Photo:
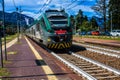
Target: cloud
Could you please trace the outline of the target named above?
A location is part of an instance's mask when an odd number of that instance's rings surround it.
[[[40,5],[44,4],[47,0],[41,0],[43,1],[38,1],[37,4]]]
[[[67,10],[66,11],[70,14],[77,14],[77,13],[79,10],[80,9],[85,12],[91,12],[89,13],[95,12],[90,8],[93,4],[94,6],[95,0],[76,0],[78,1],[73,0],[5,0],[5,11],[7,12],[11,12],[16,11],[16,9],[13,2],[14,1],[17,8],[18,7],[20,8],[21,5],[21,10],[22,8],[24,14],[32,16],[34,15],[40,15],[40,13],[39,11],[40,11],[42,7],[42,11],[45,11],[47,9],[52,9],[50,8],[55,9],[60,9],[61,7],[66,9],[67,8],[71,8]],[[83,3],[81,3],[81,1],[86,1]],[[1,6],[0,5],[0,10],[2,10]],[[47,5],[43,7],[44,4],[45,4]],[[36,13],[39,12],[39,13],[39,14]]]
[[[73,8],[77,10],[77,9],[81,9],[82,11],[93,12],[95,11],[93,10],[92,10],[90,6],[87,6],[81,5],[80,6]]]
[[[27,15],[33,17],[34,17],[38,14],[36,14],[32,12],[25,11],[21,13]]]

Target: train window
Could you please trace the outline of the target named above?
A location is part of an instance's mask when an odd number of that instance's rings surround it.
[[[64,16],[50,16],[49,19],[66,19],[68,17]]]
[[[46,28],[45,22],[43,18],[41,20],[41,26],[45,28]]]
[[[33,32],[35,36],[35,28],[33,31]]]
[[[35,29],[32,28],[32,34],[35,35]]]
[[[32,34],[35,35],[35,29],[32,28]]]
[[[31,33],[33,34],[33,29],[32,27]]]
[[[32,30],[30,30],[31,35],[32,34]]]
[[[69,22],[65,21],[50,21],[54,24],[67,24]]]
[[[38,22],[36,25],[36,30],[39,31],[40,29],[40,24]]]

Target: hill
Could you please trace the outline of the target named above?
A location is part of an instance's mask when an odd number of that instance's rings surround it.
[[[33,18],[26,15],[15,12],[9,13],[5,12],[5,23],[11,24],[15,24],[13,25],[17,24],[17,19],[20,21],[21,21],[22,26],[28,25],[27,24],[26,19],[27,19],[29,24],[30,24],[35,20]],[[0,11],[0,20],[1,22],[3,18],[2,14],[3,15],[2,11]],[[17,17],[17,16],[18,16],[19,17]]]

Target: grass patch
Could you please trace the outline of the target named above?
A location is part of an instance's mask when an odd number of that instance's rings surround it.
[[[7,52],[7,54],[13,55],[17,54],[17,51],[9,51],[11,52]]]
[[[17,40],[16,44],[21,44],[23,43],[19,41],[19,43]]]
[[[12,40],[17,37],[17,34],[13,34],[15,35],[7,35],[6,38],[6,42],[8,42]],[[3,45],[4,43],[4,41],[3,43],[4,39],[3,37],[2,39]]]
[[[0,76],[9,76],[10,74],[6,68],[0,68]]]
[[[99,36],[89,35],[86,35],[82,36],[75,36],[75,37],[88,38],[100,39],[109,40],[115,40],[120,41],[120,37],[112,36]]]
[[[10,64],[12,62],[4,60],[3,59],[3,64]]]

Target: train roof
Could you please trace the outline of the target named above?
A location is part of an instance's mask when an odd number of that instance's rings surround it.
[[[47,17],[54,16],[66,16],[67,17],[68,16],[67,12],[66,14],[64,10],[47,10],[46,12],[45,10],[45,14]]]
[[[30,27],[37,23],[42,17],[46,18],[45,17],[47,18],[51,16],[64,16],[68,17],[68,16],[67,12],[66,14],[64,10],[46,10],[45,13],[41,14],[38,18],[39,19],[37,19],[30,25],[28,26]]]
[[[52,12],[66,12],[63,10],[49,10],[51,9],[47,10],[46,9],[45,13]]]

